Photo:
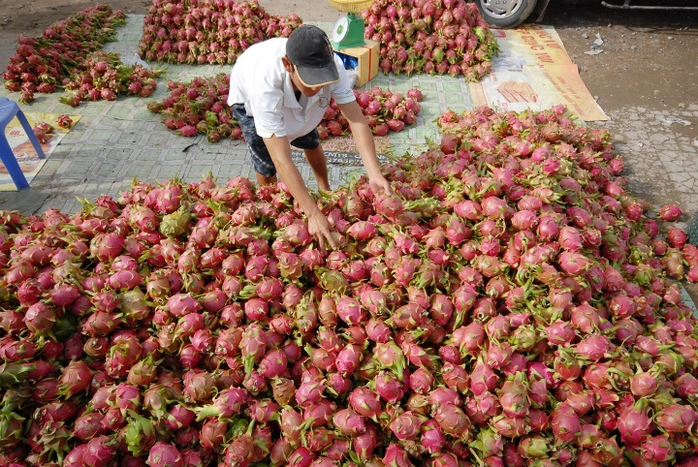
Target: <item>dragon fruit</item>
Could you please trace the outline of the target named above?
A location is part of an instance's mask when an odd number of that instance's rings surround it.
[[[559,443],[569,443],[574,441],[581,427],[580,420],[573,407],[568,404],[562,403],[552,412],[551,421],[555,438]]]
[[[383,464],[387,466],[406,467],[411,467],[414,465],[409,459],[407,452],[401,447],[397,444],[392,443],[385,449],[385,454],[382,460]]]
[[[658,217],[663,220],[669,222],[674,222],[678,220],[684,212],[675,204],[670,204],[661,206],[657,213]]]
[[[60,382],[60,391],[68,397],[72,397],[72,396],[85,391],[89,388],[94,374],[85,361],[79,360],[72,360],[64,369],[61,375]]]
[[[339,432],[346,436],[356,436],[366,432],[366,426],[363,417],[359,415],[350,409],[342,409],[335,413],[332,419],[333,423]]]
[[[661,412],[656,415],[655,421],[658,426],[671,433],[686,433],[690,431],[698,419],[698,413],[692,408],[687,406],[676,404],[663,408]]]
[[[672,462],[675,458],[675,450],[667,434],[652,436],[647,437],[640,447],[640,451],[644,459],[650,462],[654,462],[658,463],[665,462]]]
[[[158,442],[152,447],[148,456],[148,465],[152,467],[182,467],[183,465],[182,457],[180,451],[174,445],[163,442]]]
[[[105,464],[109,462],[115,457],[117,447],[114,440],[105,435],[100,435],[88,441],[82,455],[82,461],[84,465],[91,467],[97,467]]]
[[[695,320],[676,280],[695,267],[696,250],[676,226],[662,240],[658,221],[644,217],[650,204],[632,196],[605,131],[577,127],[559,107],[538,113],[498,113],[484,108],[462,114],[448,113],[439,121],[453,130],[419,156],[391,160],[380,168],[395,193],[377,193],[366,175],[315,199],[341,247],[328,253],[317,248],[306,221],[284,182],[259,186],[241,176],[219,187],[211,177],[185,185],[177,179],[157,184],[137,182],[116,201],[104,196],[71,217],[54,211],[28,216],[0,211],[0,301],[0,349],[5,435],[0,442],[0,465],[62,462],[67,465],[202,465],[224,463],[243,465],[337,465],[344,461],[364,465],[554,465],[688,464],[694,462],[698,357]],[[158,14],[159,25],[184,21],[191,37],[178,43],[203,43],[206,28],[190,24],[207,21],[216,3],[190,13],[172,4]],[[469,19],[477,10],[458,0],[445,0],[438,9],[433,1],[422,2],[436,22],[440,13]],[[379,3],[366,19],[370,28],[400,17],[409,24],[409,8]],[[448,46],[430,41],[423,50],[437,50],[443,67],[450,67]],[[371,99],[408,116],[404,105],[384,96]],[[229,7],[235,17],[248,18],[251,6],[237,3]],[[207,94],[198,89],[196,105],[208,106]],[[445,34],[456,33],[452,24],[440,24]],[[223,103],[214,116],[226,121]]]
[[[642,403],[637,403],[632,406],[628,407],[621,411],[618,418],[619,420],[618,429],[621,436],[621,440],[632,446],[636,446],[648,435],[655,429],[651,419],[647,414]]]
[[[527,415],[530,405],[530,401],[526,387],[526,381],[522,373],[517,373],[513,379],[505,381],[501,386],[499,393],[499,400],[504,414],[511,417],[523,417]]]
[[[391,403],[396,403],[403,397],[405,392],[402,382],[388,371],[379,371],[376,375],[373,381],[376,393],[384,400]]]
[[[116,388],[114,392],[114,400],[117,406],[124,414],[130,411],[138,412],[141,404],[141,394],[139,389],[135,386],[125,383],[121,383]]]
[[[457,438],[467,439],[470,432],[471,426],[469,419],[462,409],[455,405],[451,404],[442,404],[444,405],[439,405],[432,409],[432,416],[437,421],[444,433],[448,434]]]
[[[415,440],[420,434],[423,421],[421,418],[407,411],[395,418],[390,425],[390,428],[394,435],[400,440]]]
[[[54,307],[43,302],[38,302],[31,305],[26,311],[23,318],[24,323],[29,331],[39,334],[44,334],[50,331],[54,326],[58,318],[58,310]]]
[[[373,419],[375,421],[382,411],[379,396],[368,387],[358,387],[351,392],[348,397],[348,401],[351,407],[358,414],[365,417]]]
[[[362,460],[367,461],[370,459],[378,445],[378,438],[375,430],[369,430],[366,432],[353,437],[351,445],[357,456]],[[342,450],[342,453],[347,450]]]

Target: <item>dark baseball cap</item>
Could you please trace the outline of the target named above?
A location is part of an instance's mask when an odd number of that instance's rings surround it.
[[[307,86],[316,87],[333,83],[339,81],[339,74],[334,61],[334,53],[328,37],[324,31],[317,26],[309,25],[303,25],[292,32],[288,39],[286,46],[286,54],[291,63],[295,66],[301,81]]]

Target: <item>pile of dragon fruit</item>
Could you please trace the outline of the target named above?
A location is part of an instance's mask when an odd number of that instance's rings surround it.
[[[576,125],[559,106],[542,112],[496,113],[487,107],[461,114],[446,111],[438,120],[444,136],[414,158],[408,155],[383,167],[396,195],[373,195],[365,177],[315,198],[335,229],[341,249],[321,252],[283,183],[260,187],[241,177],[218,185],[211,176],[190,185],[175,179],[154,185],[139,181],[115,200],[103,195],[72,216],[52,209],[29,218],[6,210],[1,215],[0,364],[0,447],[1,465],[122,466],[480,466],[545,466],[697,465],[698,340],[696,322],[676,280],[696,269],[696,252],[679,229],[664,231],[682,212],[674,205],[656,211],[626,190],[623,167],[606,131]]]
[[[152,101],[147,104],[149,110],[162,115],[162,121],[168,129],[176,131],[183,136],[191,137],[201,134],[206,135],[209,142],[216,143],[222,138],[242,139],[242,132],[227,103],[230,75],[221,73],[211,78],[197,77],[189,82],[168,81],[169,96],[160,101]],[[386,136],[390,131],[397,132],[404,130],[405,126],[414,124],[421,109],[420,101],[425,97],[418,88],[412,88],[404,94],[375,86],[368,90],[354,90],[357,101],[362,110],[373,133],[378,136]],[[350,131],[348,123],[335,102],[332,98],[318,127],[319,138],[324,140],[332,136],[341,136]]]
[[[54,134],[55,127],[51,124],[47,122],[39,122],[33,126],[32,129],[38,141],[42,144],[48,143]],[[74,121],[67,115],[63,114],[58,116],[56,124],[61,128],[68,129],[72,128]]]
[[[490,72],[492,65],[491,61],[499,52],[499,46],[489,26],[480,13],[475,3],[469,3],[464,0],[376,0],[369,9],[360,14],[366,22],[364,37],[380,43],[380,68],[384,73],[405,74],[409,76],[414,73],[443,74],[447,73],[455,77],[462,75],[469,81],[478,81]]]
[[[233,0],[154,0],[144,20],[143,33],[140,39],[138,53],[143,60],[184,64],[215,64],[222,65],[234,63],[242,52],[255,43],[274,37],[288,37],[292,31],[302,24],[302,20],[294,12],[288,16],[271,15],[255,0],[237,2]]]
[[[411,88],[404,94],[375,86],[366,90],[354,90],[355,97],[373,134],[377,136],[386,136],[390,132],[399,132],[404,130],[406,125],[411,125],[417,122],[417,117],[421,112],[421,102],[425,97],[419,88]],[[318,128],[320,139],[325,139],[330,136],[341,136],[350,131],[348,123],[342,114],[336,102],[332,99]]]
[[[168,129],[175,131],[182,136],[191,137],[201,134],[205,134],[210,142],[217,142],[222,138],[228,138],[238,139],[242,138],[242,133],[237,121],[233,118],[231,109],[227,104],[227,98],[229,90],[229,75],[221,73],[211,78],[196,77],[189,82],[168,81],[167,86],[170,94],[161,101],[150,101],[146,106],[152,113],[161,113],[162,121]]]
[[[19,37],[15,55],[11,57],[3,76],[5,87],[12,92],[21,92],[20,102],[29,102],[34,100],[34,92],[51,93],[58,87],[63,86],[65,81],[69,81],[71,76],[82,72],[87,55],[100,49],[105,42],[114,40],[116,35],[114,28],[125,23],[125,13],[120,10],[113,11],[109,5],[99,4],[87,8],[76,14],[55,23],[44,30],[41,37]]]
[[[491,71],[491,59],[499,53],[497,41],[474,3],[468,3],[464,0],[376,0],[369,9],[361,13],[366,22],[365,37],[380,43],[380,68],[384,73],[407,74],[420,73],[462,75],[469,81],[477,81]],[[271,37],[288,37],[303,21],[294,13],[287,17],[271,15],[255,0],[237,2],[233,0],[157,0],[152,3],[144,22],[143,33],[139,45],[139,55],[145,60],[171,63],[232,64],[244,50],[251,45]]]
[[[119,54],[101,51],[97,51],[88,55],[81,69],[72,74],[68,80],[64,81],[64,88],[69,92],[59,98],[60,102],[74,107],[79,105],[83,100],[94,101],[102,99],[112,101],[121,95],[131,95],[141,97],[148,97],[153,93],[157,85],[157,77],[162,73],[157,70],[152,70],[139,65],[126,65],[121,62]]]

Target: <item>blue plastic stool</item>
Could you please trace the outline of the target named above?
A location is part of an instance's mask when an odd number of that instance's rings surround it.
[[[18,190],[30,187],[6,138],[5,131],[6,127],[15,116],[17,117],[30,140],[39,158],[44,159],[45,155],[39,142],[31,126],[17,103],[4,97],[0,97],[0,159],[7,169]]]

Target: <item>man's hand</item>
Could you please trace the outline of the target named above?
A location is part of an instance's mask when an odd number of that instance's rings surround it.
[[[377,194],[381,192],[389,196],[393,196],[393,191],[391,185],[383,175],[379,173],[375,175],[369,176],[369,185],[373,193]]]
[[[332,235],[332,228],[327,218],[320,210],[307,188],[301,175],[292,160],[290,144],[287,137],[271,137],[264,140],[273,162],[282,180],[286,185],[295,201],[308,218],[308,231],[319,243],[321,251],[325,252],[328,243],[335,250],[339,244]]]
[[[338,248],[336,240],[332,233],[332,228],[326,216],[318,209],[308,215],[308,231],[318,242],[321,250],[324,254],[328,243],[333,250]]]
[[[350,125],[351,132],[361,157],[369,179],[369,184],[374,194],[383,193],[389,196],[393,196],[393,191],[389,183],[381,173],[380,165],[377,158],[373,135],[368,125],[361,109],[355,100],[346,104],[339,105],[340,109]]]

